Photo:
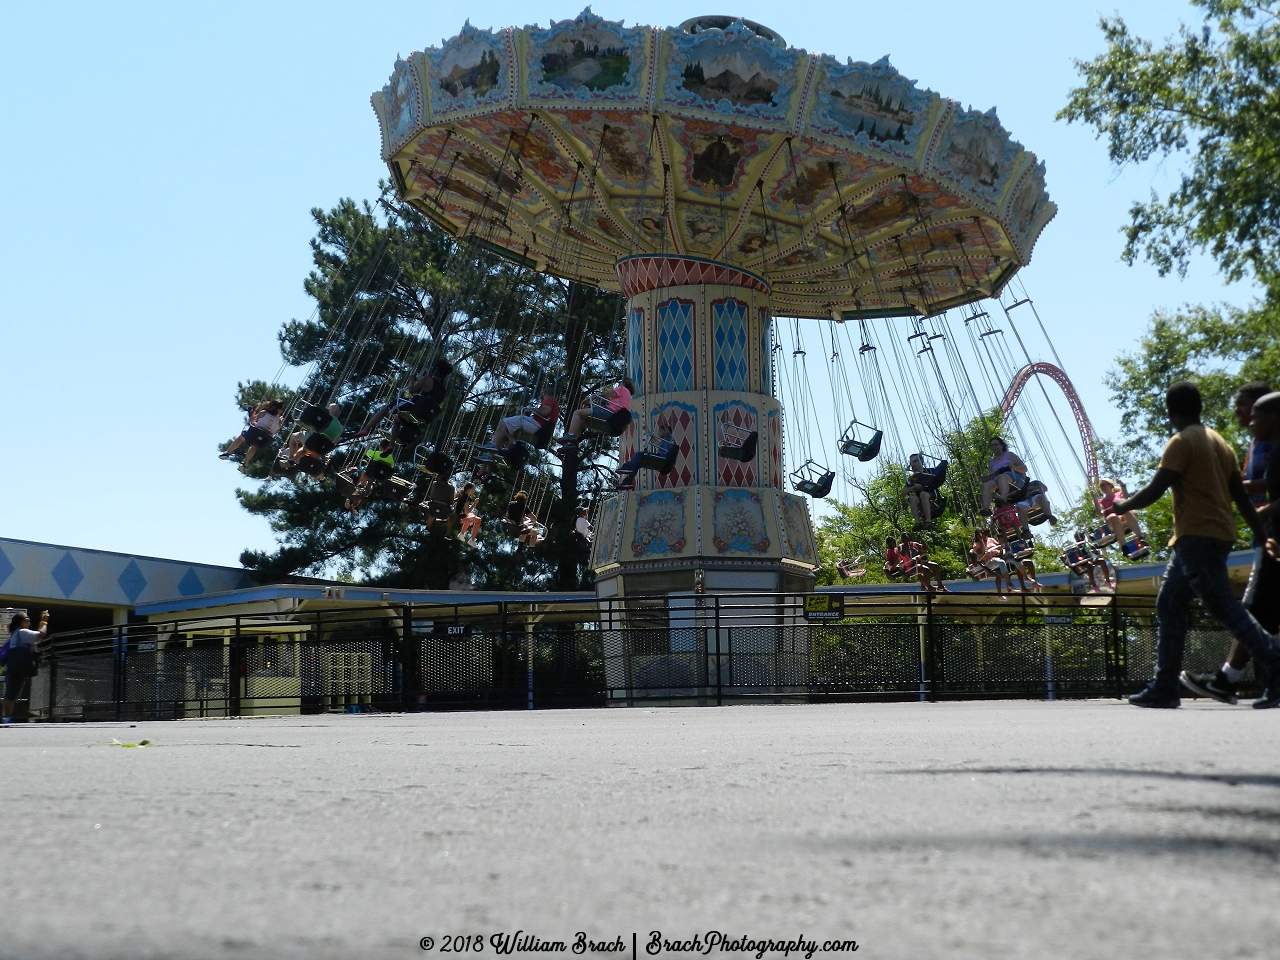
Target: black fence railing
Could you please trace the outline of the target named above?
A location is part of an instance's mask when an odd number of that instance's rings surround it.
[[[1084,605],[1079,598],[1030,595],[1002,601],[993,596],[943,597],[899,593],[848,598],[842,621],[807,622],[801,595],[685,596],[580,602],[493,602],[453,606],[385,604],[357,609],[329,609],[174,619],[54,635],[43,654],[41,672],[33,684],[30,713],[36,719],[92,720],[469,709],[522,709],[659,703],[717,704],[745,700],[909,699],[1117,696],[1140,688],[1151,675],[1156,641],[1151,599],[1110,597],[1103,606]],[[1212,669],[1227,654],[1228,636],[1202,623],[1187,637],[1187,669]]]

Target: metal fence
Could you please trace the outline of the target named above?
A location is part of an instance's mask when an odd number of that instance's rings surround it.
[[[1114,598],[1104,606],[1085,606],[1072,597],[940,597],[898,593],[851,598],[838,622],[806,622],[802,595],[648,597],[572,603],[493,602],[449,607],[387,604],[365,608],[176,619],[55,635],[45,652],[29,705],[33,718],[60,720],[175,719],[192,717],[468,709],[521,709],[665,703],[712,704],[749,700],[910,699],[1117,696],[1140,688],[1151,675],[1156,635],[1150,599]],[[1211,670],[1226,655],[1228,636],[1201,623],[1188,636],[1186,668]]]

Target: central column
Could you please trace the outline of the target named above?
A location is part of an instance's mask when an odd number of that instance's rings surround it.
[[[629,375],[636,385],[631,426],[620,439],[623,461],[643,445],[645,430],[656,433],[660,415],[670,421],[679,451],[673,470],[665,476],[641,469],[636,488],[605,501],[598,522],[592,562],[599,597],[738,591],[801,592],[810,589],[818,559],[805,498],[785,492],[782,409],[774,396],[769,285],[763,278],[732,266],[691,257],[641,255],[621,259],[616,268],[627,303],[627,358]],[[758,436],[754,456],[738,461],[720,449],[724,424]]]

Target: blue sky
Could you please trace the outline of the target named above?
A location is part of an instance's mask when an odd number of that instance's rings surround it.
[[[310,208],[373,195],[384,172],[369,94],[384,84],[397,57],[456,34],[468,12],[478,27],[573,17],[578,8],[495,2],[478,7],[388,1],[382,3],[10,4],[0,38],[0,278],[0,321],[7,382],[0,420],[8,467],[0,472],[0,535],[234,565],[242,548],[271,545],[268,524],[241,512],[233,495],[241,475],[216,457],[216,444],[238,432],[242,419],[232,402],[237,379],[272,378],[281,366],[275,336],[281,322],[312,312],[301,285],[309,266]],[[1132,200],[1175,181],[1176,164],[1116,172],[1089,131],[1053,121],[1075,79],[1070,60],[1099,53],[1098,8],[1083,4],[917,2],[910,4],[811,3],[798,7],[740,1],[731,11],[771,26],[795,46],[866,61],[888,54],[902,73],[969,106],[998,108],[1003,125],[1048,163],[1048,190],[1060,208],[1023,275],[1099,433],[1113,435],[1119,419],[1100,380],[1116,354],[1131,347],[1153,309],[1189,302],[1248,301],[1249,287],[1225,288],[1210,263],[1195,263],[1188,279],[1159,278],[1151,267],[1122,265],[1120,232]],[[1161,39],[1194,11],[1180,3],[1122,0],[1115,7],[1141,34]],[[681,4],[606,2],[593,9],[606,17],[668,25],[708,10]]]

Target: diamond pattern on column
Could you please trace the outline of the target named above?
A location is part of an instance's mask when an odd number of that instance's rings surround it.
[[[630,312],[628,324],[628,362],[629,374],[636,387],[633,396],[641,396],[644,391],[643,366],[644,356],[644,311],[637,308]]]
[[[658,392],[677,392],[695,389],[694,366],[693,327],[694,302],[674,298],[658,306]]]
[[[734,299],[713,301],[711,306],[714,344],[715,389],[730,391],[749,391],[746,319],[747,304]]]
[[[717,452],[717,477],[719,486],[752,487],[757,485],[756,459],[744,462],[721,458]],[[726,422],[750,431],[757,430],[757,420],[754,410],[738,400],[715,406],[713,419],[719,431],[719,423]],[[716,441],[718,449],[719,436],[717,435]]]
[[[771,472],[771,485],[779,489],[783,488],[782,478],[783,474],[782,465],[782,440],[781,417],[778,411],[771,411],[768,416],[769,424]]]
[[[14,571],[16,569],[5,554],[3,550],[0,550],[0,584],[3,584]]]
[[[768,293],[770,288],[762,279],[746,272],[729,266],[689,258],[655,255],[641,255],[622,259],[616,267],[624,295],[631,297],[659,287],[709,284],[742,287]]]

